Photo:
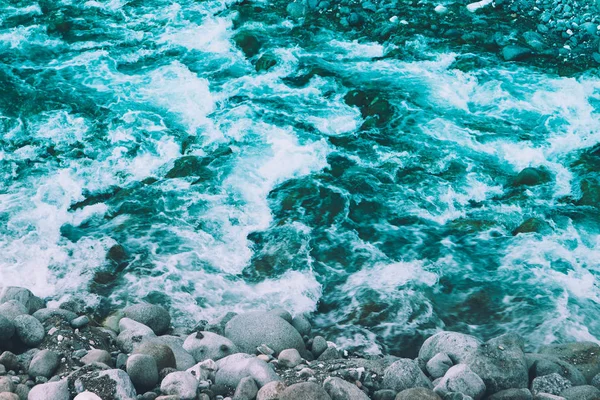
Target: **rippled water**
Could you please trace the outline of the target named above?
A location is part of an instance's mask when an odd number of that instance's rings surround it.
[[[242,25],[228,4],[211,1],[72,1],[52,2],[0,2],[0,24],[0,284],[27,286],[38,294],[60,300],[76,296],[97,307],[143,299],[168,305],[179,324],[189,325],[233,311],[284,306],[295,313],[314,312],[316,329],[336,337],[338,344],[375,353],[386,349],[402,355],[424,336],[442,328],[473,333],[483,338],[507,331],[521,332],[533,345],[558,340],[597,340],[600,260],[599,168],[600,116],[600,81],[595,70],[578,77],[561,77],[521,64],[499,62],[493,55],[460,53],[431,47],[429,38],[416,37],[404,47],[351,40],[342,33],[303,27],[268,9]],[[347,104],[347,92],[362,89],[381,104],[389,120],[378,120]],[[250,29],[262,39],[260,54],[250,59],[233,43],[235,33]],[[525,167],[537,167],[544,177],[538,186],[519,185],[515,177]],[[265,52],[278,60],[267,72],[255,72],[256,59]]]

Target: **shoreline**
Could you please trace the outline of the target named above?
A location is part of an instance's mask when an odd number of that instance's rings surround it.
[[[416,359],[351,354],[335,345],[335,339],[314,335],[309,319],[301,315],[294,317],[282,309],[241,314],[230,313],[192,332],[181,332],[171,326],[171,317],[165,307],[143,303],[131,305],[110,315],[100,325],[67,302],[56,308],[46,308],[45,302],[25,288],[8,287],[0,291],[0,400],[113,400],[178,400],[367,400],[487,399],[494,400],[585,400],[600,399],[600,347],[597,343],[581,342],[543,346],[535,353],[526,353],[524,340],[516,334],[508,333],[484,342],[468,334],[442,331],[428,338],[421,346]]]

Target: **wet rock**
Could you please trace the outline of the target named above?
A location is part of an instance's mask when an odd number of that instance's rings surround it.
[[[175,356],[173,352],[170,347],[161,343],[155,342],[149,341],[151,342],[144,342],[134,347],[133,354],[144,354],[153,357],[156,363],[158,370],[160,371],[166,368],[176,368],[176,363]]]
[[[20,367],[20,363],[18,357],[13,353],[9,351],[4,351],[0,356],[0,364],[4,365],[8,370],[12,370],[17,371]]]
[[[117,343],[120,349],[126,353],[132,352],[135,345],[142,342],[144,339],[153,338],[156,336],[152,329],[140,323],[128,318],[122,318],[119,322],[119,330],[120,332],[117,338]]]
[[[530,353],[526,355],[527,366],[528,365],[530,380],[540,376],[548,375],[552,373],[557,373],[570,381],[575,386],[586,385],[586,379],[580,371],[572,365],[551,355],[532,354]]]
[[[194,357],[183,348],[184,340],[181,338],[174,336],[167,335],[163,335],[154,339],[148,339],[148,341],[152,342],[154,341],[165,345],[169,347],[172,351],[175,357],[176,365],[177,370],[183,371],[188,369],[192,367],[196,364]]]
[[[428,361],[426,365],[426,369],[430,376],[435,379],[443,377],[449,369],[453,366],[453,362],[447,354],[443,353],[438,353],[432,358]]]
[[[223,358],[217,362],[218,369],[215,376],[215,383],[221,385],[232,388],[236,388],[241,379],[248,376],[253,378],[259,387],[263,387],[267,383],[280,380],[279,376],[274,371],[272,366],[254,356],[247,354],[239,353]]]
[[[507,45],[502,50],[502,54],[503,58],[507,61],[520,61],[530,57],[532,53],[530,49],[521,46],[513,45]]]
[[[89,319],[88,317],[84,315],[76,318],[71,321],[71,327],[73,327],[75,329],[79,329],[84,327],[88,325],[89,323]]]
[[[571,364],[581,372],[588,382],[590,382],[592,378],[600,372],[600,347],[598,344],[591,342],[580,342],[576,343],[572,343],[552,345],[542,346],[537,353],[542,354],[555,356],[564,361]]]
[[[404,390],[398,394],[395,398],[395,400],[441,400],[441,397],[433,391],[429,389],[423,388],[412,388]]]
[[[535,396],[540,393],[547,393],[555,395],[558,395],[566,389],[570,388],[572,385],[570,381],[564,378],[560,374],[552,373],[554,374],[546,375],[541,377],[535,378],[532,382],[531,386],[531,390]]]
[[[1,315],[0,316],[0,341],[8,341],[14,335],[15,331],[15,327],[13,323],[7,318]]]
[[[538,233],[543,234],[550,233],[552,230],[551,226],[544,220],[540,218],[534,217],[526,220],[513,231],[512,234],[514,236],[524,233]]]
[[[8,286],[0,291],[0,304],[13,300],[14,300],[22,304],[27,310],[27,314],[32,314],[45,306],[44,301],[39,298],[33,294],[30,290],[24,288],[12,286]]]
[[[448,332],[444,331],[436,334],[427,339],[423,344],[419,352],[419,358],[426,363],[432,358],[439,353],[446,353],[454,363],[460,363],[464,361],[468,355],[475,351],[481,343],[477,338],[469,335],[453,332]]]
[[[2,376],[4,377],[0,377],[0,392],[14,392],[15,390],[15,386],[11,378],[10,377]]]
[[[179,371],[168,374],[162,381],[160,388],[162,393],[168,395],[176,395],[182,400],[194,400],[196,397],[198,382],[193,375],[184,371]]]
[[[46,378],[50,378],[59,366],[60,360],[60,356],[55,352],[51,350],[42,350],[36,354],[31,361],[28,372],[31,377],[37,377],[41,376]]]
[[[301,336],[308,336],[310,333],[312,328],[311,324],[308,319],[304,316],[303,315],[299,315],[293,318],[291,323],[294,328],[299,332]]]
[[[400,359],[389,366],[384,372],[382,384],[383,388],[390,389],[400,392],[409,388],[420,387],[431,389],[433,387],[431,383],[421,370],[416,362],[410,359]]]
[[[65,380],[61,380],[57,382],[51,382],[43,384],[37,385],[30,390],[28,397],[29,400],[69,400],[70,396],[67,381]]]
[[[33,313],[33,317],[37,318],[41,322],[43,323],[49,319],[55,317],[59,317],[68,322],[72,321],[73,319],[77,318],[77,314],[70,311],[58,308],[43,308]]]
[[[164,307],[157,305],[145,303],[135,304],[124,309],[125,318],[129,318],[151,328],[156,335],[162,335],[169,329],[171,321],[170,315]]]
[[[600,400],[600,390],[593,386],[587,385],[583,386],[571,387],[561,392],[560,396],[564,397],[567,400]]]
[[[290,386],[283,391],[280,395],[279,400],[331,400],[331,398],[323,388],[317,384],[309,382],[299,383]]]
[[[318,357],[319,362],[320,361],[330,361],[340,359],[341,357],[340,353],[336,347],[332,345],[328,345],[327,349]]]
[[[238,346],[240,351],[252,354],[256,353],[256,348],[262,344],[265,344],[271,348],[277,353],[285,349],[294,348],[302,354],[306,351],[303,339],[295,328],[285,320],[271,313],[257,312],[251,312],[233,317],[225,326],[225,336]]]
[[[303,17],[304,17],[306,11],[305,8],[304,4],[301,2],[292,2],[287,5],[286,10],[287,14],[293,19],[299,19]]]
[[[329,377],[323,382],[323,387],[327,393],[328,393],[332,400],[345,400],[349,399],[354,400],[369,400],[369,398],[363,391],[359,389],[356,385],[336,377]]]
[[[113,366],[113,361],[111,356],[109,352],[105,350],[97,349],[91,349],[86,355],[81,358],[81,362],[84,364],[101,363],[111,367]]]
[[[316,336],[313,340],[311,350],[314,357],[318,358],[328,347],[328,345],[326,339],[321,336]]]
[[[159,377],[157,365],[155,360],[152,356],[144,354],[133,354],[128,359],[126,365],[126,371],[135,387],[139,390],[145,390],[153,388],[158,382]]]
[[[506,334],[491,340],[480,346],[472,353],[465,358],[464,363],[468,365],[474,373],[478,375],[484,382],[487,388],[486,393],[490,395],[503,390],[515,388],[527,388],[529,382],[527,365],[523,351],[524,342],[522,338],[515,334]]]
[[[278,381],[274,381],[266,384],[261,388],[259,390],[257,394],[256,400],[278,400],[280,395],[286,388],[285,383]]]
[[[256,72],[267,71],[277,64],[277,59],[274,55],[270,53],[266,53],[261,56],[257,61],[255,67]]]
[[[251,400],[255,399],[258,392],[258,388],[253,378],[249,377],[241,379],[236,388],[233,398],[233,400]]]
[[[17,316],[22,315],[27,315],[28,311],[26,307],[18,301],[14,300],[10,300],[6,302],[1,304],[0,305],[0,316],[4,317],[12,322]]]
[[[382,390],[378,390],[373,393],[373,400],[396,400],[396,393],[394,390],[384,389]],[[401,400],[410,400],[421,399],[421,397],[414,397],[422,393],[416,393],[408,392]],[[408,389],[398,394],[399,395],[406,392],[414,390],[427,390],[435,395],[434,400],[440,400],[439,396],[433,392],[428,389],[420,388],[416,388],[412,389]],[[430,400],[425,397],[424,400]]]
[[[207,359],[211,359],[215,361],[238,352],[238,348],[232,341],[227,338],[211,332],[202,331],[189,335],[184,342],[183,347],[188,353],[192,355],[195,361],[199,362]]]
[[[439,383],[435,386],[434,391],[439,394],[444,395],[448,393],[455,392],[462,393],[471,397],[475,400],[481,399],[486,391],[486,387],[482,379],[478,376],[465,364],[461,364],[451,367],[441,379]]]
[[[535,168],[529,167],[519,172],[519,173],[514,180],[513,183],[514,186],[534,186],[539,185],[545,183],[549,181],[549,177],[547,173],[543,170]]]
[[[286,368],[294,368],[302,362],[302,358],[299,353],[296,349],[287,349],[282,351],[281,351],[279,355],[278,360],[280,366]]]
[[[233,38],[233,40],[239,48],[240,48],[247,58],[251,58],[259,53],[261,46],[260,42],[256,36],[248,32],[238,32]]]
[[[533,400],[533,396],[529,389],[508,389],[496,393],[489,397],[488,396],[488,400]]]

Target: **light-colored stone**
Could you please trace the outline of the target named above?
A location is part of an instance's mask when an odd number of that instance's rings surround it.
[[[426,363],[438,353],[445,353],[451,358],[454,363],[461,363],[466,357],[468,355],[475,351],[481,343],[478,339],[470,335],[454,332],[444,331],[436,334],[427,339],[423,344],[419,352],[419,358]]]
[[[11,300],[14,300],[20,303],[27,309],[27,313],[31,314],[40,309],[44,307],[44,303],[41,299],[36,296],[29,290],[25,288],[12,286],[4,287],[0,292],[0,304],[4,303]]]
[[[551,374],[535,378],[532,382],[531,386],[531,390],[535,396],[540,393],[546,393],[555,395],[559,395],[566,389],[570,388],[572,385],[570,381],[560,375],[556,373]]]
[[[410,388],[421,387],[430,389],[433,387],[431,383],[419,367],[416,361],[409,359],[400,359],[389,366],[384,372],[382,384],[383,388],[395,390],[397,393]]]
[[[233,398],[233,400],[254,400],[258,392],[258,388],[253,378],[249,377],[246,377],[241,379],[236,388]]]
[[[136,321],[152,329],[153,332],[157,335],[164,334],[170,326],[171,318],[168,312],[164,307],[147,303],[135,304],[124,309],[125,317]]]
[[[70,398],[68,387],[68,384],[66,380],[61,380],[57,382],[51,382],[34,386],[31,390],[28,395],[28,400],[69,400]]]
[[[328,393],[332,400],[369,400],[369,397],[360,389],[356,385],[339,378],[335,377],[329,377],[323,382],[323,387],[327,393]]]
[[[295,349],[286,349],[281,351],[278,358],[279,366],[286,368],[294,368],[302,362],[302,358],[299,352]]]
[[[220,335],[210,332],[205,332],[203,331],[194,333],[188,336],[183,344],[183,348],[190,354],[191,354],[196,362],[200,362],[209,359],[216,361],[220,359],[238,352],[237,346],[229,339]]]
[[[128,353],[132,352],[135,346],[148,338],[152,338],[156,337],[152,329],[140,323],[128,318],[123,318],[119,320],[119,334],[117,337],[117,343],[123,352]]]
[[[86,365],[97,362],[102,363],[110,367],[114,366],[113,365],[113,361],[111,356],[109,352],[105,350],[99,349],[91,349],[86,355],[81,358],[81,362]]]
[[[266,384],[258,391],[256,400],[278,400],[280,395],[286,388],[285,384],[280,381],[274,381]]]
[[[275,381],[279,381],[280,377],[275,372],[272,366],[254,356],[242,353],[238,353],[224,358],[217,362],[218,369],[215,375],[215,383],[232,388],[236,387],[241,379],[249,376],[253,378],[259,387],[261,387],[270,382]]]
[[[475,400],[480,400],[483,396],[486,390],[486,387],[482,379],[478,376],[465,364],[459,364],[450,368],[434,389],[435,392],[442,396],[446,395],[447,393],[456,392],[470,396]]]
[[[80,393],[73,399],[76,400],[102,400],[99,396],[91,392],[87,391]]]
[[[319,384],[308,382],[304,383],[298,383],[290,386],[283,391],[279,396],[279,400],[331,400],[331,398]]]
[[[426,367],[427,371],[431,377],[435,379],[443,377],[449,369],[453,366],[453,362],[447,354],[443,353],[438,353],[432,358],[427,362]]]
[[[185,371],[179,371],[168,374],[161,383],[160,389],[163,394],[179,396],[181,400],[194,400],[197,394],[198,382],[193,375]]]

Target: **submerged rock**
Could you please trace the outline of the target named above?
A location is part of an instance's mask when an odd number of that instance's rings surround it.
[[[520,61],[526,59],[532,55],[532,51],[525,47],[514,45],[508,45],[502,49],[502,54],[503,58],[507,61]]]
[[[551,226],[544,219],[533,217],[526,220],[514,230],[511,235],[516,236],[519,234],[530,233],[538,233],[543,234],[550,233],[552,230]]]
[[[261,45],[257,37],[251,33],[247,32],[239,32],[233,36],[233,40],[237,46],[241,49],[245,56],[249,58],[253,57],[259,53]]]

